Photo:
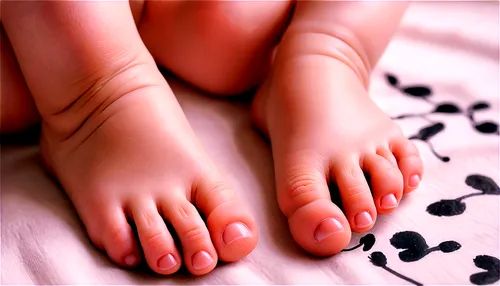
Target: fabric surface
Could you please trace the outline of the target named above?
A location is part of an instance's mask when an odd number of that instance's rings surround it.
[[[2,144],[1,163],[1,284],[398,284],[498,284],[500,268],[499,261],[499,179],[499,27],[498,2],[424,2],[414,4],[409,10],[399,32],[385,54],[373,76],[371,93],[376,102],[401,125],[406,135],[414,139],[421,152],[425,165],[425,175],[419,190],[404,198],[399,208],[391,214],[379,217],[374,228],[367,233],[354,235],[349,248],[355,248],[332,257],[319,259],[307,255],[296,246],[289,234],[286,221],[279,211],[275,197],[272,159],[269,145],[251,125],[247,103],[224,101],[207,97],[174,81],[172,86],[194,129],[210,154],[226,173],[255,215],[260,229],[259,243],[255,251],[239,262],[219,265],[213,272],[203,277],[193,278],[184,272],[170,277],[161,277],[145,270],[129,271],[117,267],[91,245],[71,203],[57,185],[49,179],[38,164],[38,146]]]

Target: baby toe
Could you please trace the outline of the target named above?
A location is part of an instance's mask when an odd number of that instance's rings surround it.
[[[394,155],[395,156],[400,170],[403,175],[404,181],[404,194],[408,193],[416,189],[422,179],[423,169],[423,163],[418,150],[416,146],[409,140],[403,137],[401,137],[391,142],[391,150]]]
[[[195,190],[195,205],[204,215],[207,219],[207,223],[211,238],[220,259],[229,262],[239,260],[247,255],[256,247],[258,238],[258,230],[254,219],[248,210],[238,198],[234,190],[230,188],[223,183],[216,183],[223,180],[213,180],[214,183],[208,181],[198,184]]]
[[[327,182],[324,173],[320,172],[313,164],[299,163],[291,163],[289,168],[278,172],[278,201],[281,210],[288,219],[290,231],[295,241],[305,250],[314,255],[323,256],[327,256],[335,254],[339,252],[347,246],[351,238],[351,232],[345,216],[342,212],[331,200]]]
[[[97,220],[92,220],[96,223],[94,226],[88,225],[89,235],[94,242],[101,248],[104,248],[111,260],[124,267],[134,267],[138,265],[142,258],[140,248],[135,238],[132,228],[128,223],[125,215],[122,209],[110,210],[106,213],[101,213],[101,219]]]
[[[338,253],[347,246],[351,238],[351,233],[348,222],[340,209],[328,199],[317,199],[297,209],[288,219],[291,234],[296,242],[304,249],[311,254],[319,256],[329,256]]]
[[[366,154],[363,158],[363,169],[370,174],[373,197],[378,213],[381,214],[389,213],[396,208],[403,194],[403,178],[401,173],[397,166],[391,163],[385,158],[377,154],[370,153],[372,154]]]
[[[173,226],[182,245],[183,256],[186,267],[193,275],[203,275],[213,270],[217,263],[218,257],[215,249],[211,241],[210,235],[204,222],[195,207],[183,196],[173,198],[165,199],[161,202],[164,215]]]
[[[134,220],[146,260],[152,270],[160,274],[171,274],[177,271],[181,265],[181,257],[176,247],[173,239],[166,226],[165,222],[160,214],[154,201],[137,201],[131,208],[132,215]]]
[[[359,160],[353,158],[337,161],[339,162],[333,165],[332,174],[339,188],[343,206],[348,220],[352,230],[356,232],[365,232],[371,229],[376,219],[377,212],[369,186],[365,178],[364,174],[359,165]]]

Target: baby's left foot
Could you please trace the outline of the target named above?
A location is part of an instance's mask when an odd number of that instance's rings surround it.
[[[332,255],[341,251],[350,242],[351,232],[366,232],[372,228],[378,214],[387,214],[397,207],[403,195],[412,191],[417,187],[422,177],[423,165],[416,147],[404,137],[399,128],[369,97],[360,80],[352,70],[339,61],[319,55],[310,55],[289,60],[276,67],[268,81],[261,87],[253,106],[253,115],[257,124],[271,139],[276,174],[277,196],[280,208],[288,220],[291,233],[296,242],[307,251],[316,255]],[[338,184],[345,214],[331,201],[328,185],[330,181]],[[371,190],[363,173],[368,173],[371,181]]]

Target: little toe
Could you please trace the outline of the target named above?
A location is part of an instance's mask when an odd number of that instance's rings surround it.
[[[246,256],[256,247],[258,239],[258,230],[254,219],[248,210],[239,199],[233,189],[229,188],[223,183],[210,183],[213,182],[219,182],[223,180],[204,180],[204,182],[197,185],[195,191],[195,205],[205,216],[212,241],[217,251],[219,258],[223,261],[232,262],[240,259]]]
[[[216,251],[211,241],[210,235],[206,226],[196,208],[183,196],[172,198],[164,199],[161,204],[164,215],[173,226],[182,245],[184,261],[186,267],[193,275],[203,275],[213,270],[217,264],[218,258]]]
[[[325,174],[321,172],[312,164],[306,164],[303,162],[299,164],[292,163],[288,166],[302,166],[300,167],[291,167],[278,172],[278,201],[281,210],[288,219],[290,231],[295,241],[305,250],[313,255],[322,256],[329,256],[338,253],[347,246],[351,238],[351,231],[347,220],[345,216],[342,212],[331,200]]]
[[[95,221],[95,222],[99,221],[93,229],[91,226],[89,235],[94,242],[105,249],[109,257],[116,263],[124,267],[134,267],[138,265],[142,259],[140,248],[135,238],[132,228],[128,223],[125,215],[122,209],[117,209],[106,214],[102,214],[101,219]]]
[[[365,232],[371,229],[376,219],[377,212],[369,186],[365,178],[364,174],[359,165],[359,160],[352,158],[350,159],[345,159],[335,164],[332,170],[336,183],[338,184],[343,205],[346,215],[352,230],[356,232]]]
[[[397,166],[397,165],[392,164],[385,158],[377,154],[371,153],[365,155],[363,158],[363,169],[370,174],[373,197],[378,213],[381,214],[389,213],[396,208],[403,194],[403,178],[401,173]]]
[[[160,274],[171,274],[176,272],[181,266],[181,257],[176,247],[172,236],[168,230],[164,221],[158,210],[156,204],[152,201],[138,201],[131,208],[132,215],[137,228],[139,239],[141,243],[146,260],[152,270]]]
[[[409,140],[403,137],[391,142],[391,150],[394,155],[395,156],[400,170],[403,175],[404,181],[404,194],[408,193],[416,189],[422,179],[423,171],[423,163],[418,150],[416,146]]]

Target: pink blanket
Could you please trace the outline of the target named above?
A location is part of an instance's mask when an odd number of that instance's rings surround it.
[[[252,126],[246,104],[229,102],[203,96],[191,89],[174,82],[173,87],[194,129],[209,152],[234,183],[242,197],[249,203],[260,227],[260,239],[256,250],[244,259],[236,263],[220,265],[209,275],[197,278],[184,274],[162,277],[145,270],[129,271],[117,267],[91,245],[71,204],[59,187],[44,174],[37,161],[37,145],[10,145],[2,142],[1,166],[1,284],[8,284],[472,284],[498,284],[500,268],[499,255],[499,113],[499,27],[498,2],[420,2],[410,8],[399,32],[389,47],[373,77],[371,93],[378,104],[401,124],[408,137],[414,139],[422,154],[426,169],[424,179],[418,191],[404,198],[398,210],[391,214],[379,217],[375,227],[368,233],[354,235],[349,249],[331,258],[319,259],[307,255],[294,244],[275,200],[273,171],[270,147]]]

